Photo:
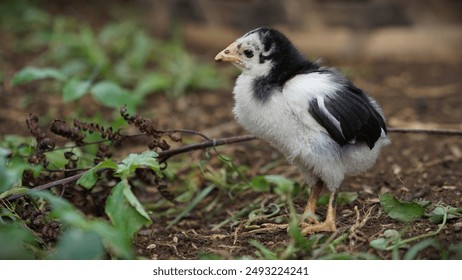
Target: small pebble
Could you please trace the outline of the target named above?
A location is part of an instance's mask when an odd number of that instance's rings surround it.
[[[456,231],[461,231],[462,229],[462,222],[458,222],[454,224],[453,225]]]
[[[158,246],[155,244],[149,244],[146,248],[146,249],[150,250],[153,249],[154,249]]]

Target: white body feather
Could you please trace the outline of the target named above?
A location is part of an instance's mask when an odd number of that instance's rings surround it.
[[[244,71],[238,78],[233,91],[235,100],[235,106],[233,111],[238,122],[251,133],[269,142],[286,156],[289,162],[298,166],[310,186],[319,179],[323,180],[330,191],[334,191],[339,187],[345,176],[365,171],[374,164],[381,148],[389,142],[383,130],[372,151],[366,144],[353,141],[345,146],[341,147],[330,137],[328,133],[309,113],[309,99],[318,98],[319,107],[326,112],[333,123],[339,128],[340,124],[338,120],[328,112],[323,103],[324,99],[329,95],[335,93],[340,85],[334,82],[332,74],[318,73],[313,73],[298,75],[286,82],[283,88],[272,93],[267,101],[262,102],[253,96],[253,81],[256,77]],[[381,109],[373,102],[377,110],[382,114]]]

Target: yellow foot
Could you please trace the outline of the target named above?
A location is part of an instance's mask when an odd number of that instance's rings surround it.
[[[322,232],[335,232],[336,230],[336,228],[335,223],[325,222],[321,222],[323,223],[312,224],[302,223],[301,226],[301,230],[303,235],[308,235],[313,233]]]

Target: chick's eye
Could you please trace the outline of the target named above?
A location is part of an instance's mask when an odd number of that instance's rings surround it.
[[[244,52],[243,52],[246,57],[249,58],[253,57],[254,55],[252,50],[246,49],[248,50],[244,50]]]

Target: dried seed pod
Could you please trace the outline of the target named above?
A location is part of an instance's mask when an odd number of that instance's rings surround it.
[[[47,151],[51,151],[54,149],[55,145],[54,141],[47,137],[47,136],[38,126],[38,122],[39,120],[37,115],[33,114],[29,114],[27,118],[26,119],[26,123],[28,128],[33,136],[36,140],[37,144],[36,149],[37,147],[37,152],[40,153]]]
[[[158,143],[158,147],[163,151],[170,149],[170,145],[164,140],[162,140]]]
[[[74,119],[74,126],[80,130],[87,131],[90,133],[97,132],[100,134],[103,139],[107,139],[117,143],[121,141],[122,139],[122,135],[120,134],[120,130],[114,131],[112,127],[106,128],[104,126],[94,123],[88,122],[84,122],[78,119]]]
[[[93,161],[96,165],[97,164],[101,162],[106,158],[110,158],[112,157],[112,153],[110,152],[110,148],[109,146],[104,144],[100,144],[98,147],[98,150],[95,157]]]
[[[75,153],[68,151],[64,153],[64,157],[67,159],[67,163],[65,164],[65,168],[68,169],[73,169],[77,168],[77,165],[79,158]]]
[[[26,122],[27,126],[31,133],[37,141],[37,143],[39,142],[46,137],[46,134],[42,132],[40,128],[38,126],[38,122],[39,120],[37,115],[35,114],[29,114],[27,118],[26,117]]]
[[[50,131],[57,135],[64,137],[69,140],[75,142],[77,146],[81,146],[85,144],[86,143],[82,140],[86,137],[78,132],[80,132],[78,128],[72,128],[67,125],[65,121],[61,120],[54,120],[50,126]]]
[[[175,202],[175,197],[172,193],[167,190],[167,186],[168,187],[165,181],[161,180],[157,186],[157,188],[162,196],[163,197],[169,201],[175,204],[177,204],[176,200]]]
[[[164,133],[164,132],[156,130],[154,127],[154,125],[153,121],[147,118],[145,118],[136,114],[132,116],[126,112],[128,110],[127,109],[124,105],[120,110],[121,115],[127,123],[132,124],[134,124],[139,130],[147,135],[152,136],[157,139],[161,137]]]
[[[38,147],[38,151],[40,152],[51,151],[54,149],[55,145],[54,141],[51,139],[47,137],[45,137],[39,141],[37,145]]]

